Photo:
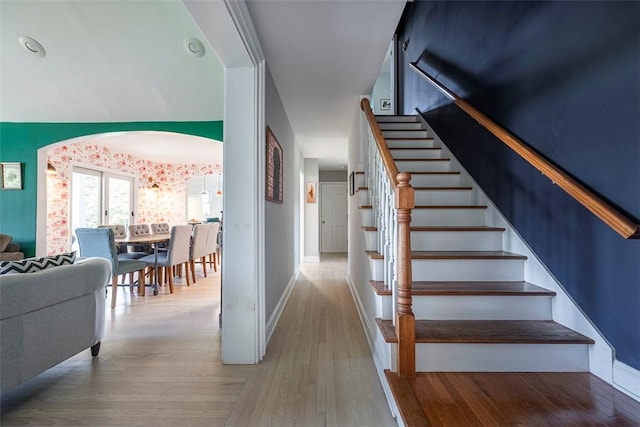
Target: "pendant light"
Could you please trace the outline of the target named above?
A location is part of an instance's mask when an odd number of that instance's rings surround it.
[[[218,191],[216,192],[216,196],[222,196],[221,185],[221,175],[219,172],[218,177]]]

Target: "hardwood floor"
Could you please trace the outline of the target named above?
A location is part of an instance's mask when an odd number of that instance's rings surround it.
[[[184,281],[176,281],[172,296],[164,286],[158,296],[139,297],[119,288],[117,309],[107,311],[107,323],[100,356],[93,360],[87,350],[3,395],[0,405],[0,425],[5,426],[254,426],[319,426],[330,425],[353,426],[394,426],[395,422],[390,415],[352,299],[345,281],[346,257],[323,257],[321,264],[304,264],[302,272],[270,342],[265,359],[258,366],[221,365],[220,360],[220,331],[218,327],[220,273],[213,273],[187,288]]]
[[[280,426],[395,426],[396,422],[391,416],[348,286],[345,280],[346,260],[342,255],[323,255],[321,264],[303,264],[301,274],[269,345],[266,357],[258,368],[253,384],[246,389],[230,417],[228,425],[239,426],[265,425]]]

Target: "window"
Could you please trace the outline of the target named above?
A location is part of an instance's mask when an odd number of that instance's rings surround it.
[[[134,181],[133,177],[79,167],[74,167],[72,176],[71,207],[72,212],[71,219],[71,226],[74,233],[76,228],[85,227],[95,227],[105,224],[121,224],[127,226],[134,221]]]

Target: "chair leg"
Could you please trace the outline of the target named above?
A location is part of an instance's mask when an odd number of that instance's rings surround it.
[[[112,294],[111,305],[111,309],[114,309],[115,307],[116,300],[117,296],[117,288],[118,280],[117,275],[113,275],[112,278]]]
[[[207,277],[206,262],[206,258],[204,255],[201,259],[202,269],[203,267],[203,273],[205,278]]]
[[[216,253],[213,253],[213,263],[214,271],[217,272],[217,258]]]
[[[191,260],[188,262],[190,267],[191,271],[192,282],[195,284],[196,283],[195,268],[195,260]]]
[[[168,282],[169,286],[170,293],[173,294],[173,275],[169,274]]]
[[[146,291],[145,286],[145,275],[146,267],[138,272],[138,292],[140,296],[145,296]]]
[[[185,269],[185,274],[187,282],[187,286],[190,286],[191,284],[189,273],[189,262],[185,262],[187,263],[184,263]]]
[[[156,275],[157,275],[157,281],[158,285],[162,286],[163,271],[163,267],[158,267]]]

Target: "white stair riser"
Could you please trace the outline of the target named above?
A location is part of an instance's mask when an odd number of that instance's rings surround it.
[[[379,123],[380,129],[384,131],[389,130],[423,130],[422,123],[418,122],[397,122],[391,123],[385,122],[387,123]]]
[[[396,159],[414,159],[437,158],[441,158],[441,150],[430,149],[428,150],[416,148],[417,149],[404,150],[392,149],[390,150],[393,158]]]
[[[486,209],[457,209],[412,209],[412,224],[416,225],[425,226],[481,226],[486,224]]]
[[[438,206],[457,205],[467,206],[471,204],[471,200],[472,190],[415,190],[415,205],[433,205]]]
[[[375,281],[384,281],[384,263],[382,259],[373,259],[369,258],[370,269],[371,273],[371,279]]]
[[[358,174],[356,175],[355,176],[355,184],[356,188],[366,186],[365,175],[363,174]]]
[[[461,372],[589,372],[589,364],[588,345],[584,344],[421,344],[416,344],[416,371],[421,372],[446,372],[450,371]],[[392,346],[397,348],[397,343]]]
[[[363,226],[373,226],[373,209],[359,209],[360,214],[361,218],[361,222]]]
[[[384,319],[394,319],[393,308],[393,303],[391,295],[376,295],[376,307],[379,307],[380,311],[382,315],[377,317]]]
[[[364,231],[365,235],[365,244],[366,250],[372,251],[377,250],[377,231]]]
[[[387,145],[390,149],[397,148],[430,148],[434,147],[434,140],[430,139],[386,139]]]
[[[502,231],[411,231],[411,249],[414,251],[499,251],[503,249]]]
[[[366,205],[370,204],[369,201],[369,194],[368,190],[358,190],[357,195],[359,203],[359,205]]]
[[[427,138],[429,133],[425,130],[410,130],[406,131],[400,130],[390,130],[388,131],[382,131],[384,137],[387,138]]]
[[[413,259],[412,264],[413,281],[520,281],[524,280],[524,275],[523,260],[513,259],[464,259],[460,260],[440,259]]]
[[[461,176],[458,174],[412,174],[411,177],[410,184],[414,187],[452,187],[460,185]]]
[[[442,161],[430,161],[426,162],[414,161],[405,161],[399,160],[395,162],[399,172],[446,172],[450,171],[451,163],[452,162],[444,160]]]
[[[412,276],[414,281],[524,281],[524,260],[512,259],[461,259],[412,259]],[[370,260],[371,271],[382,272],[384,260],[380,259]],[[383,280],[383,276],[380,274],[375,276],[374,280]]]
[[[413,296],[413,311],[416,319],[433,320],[552,320],[551,305],[551,296],[508,296],[466,295],[445,296]]]
[[[502,250],[502,232],[498,231],[484,232],[451,232],[445,231],[441,232],[431,231],[427,232],[423,231],[411,231],[411,249],[414,251],[460,251],[464,250],[479,251],[498,251]],[[366,250],[377,250],[377,231],[364,231]]]
[[[406,116],[399,116],[384,115],[380,116],[376,116],[377,119],[383,122],[419,122],[419,120],[418,116],[414,115]]]

